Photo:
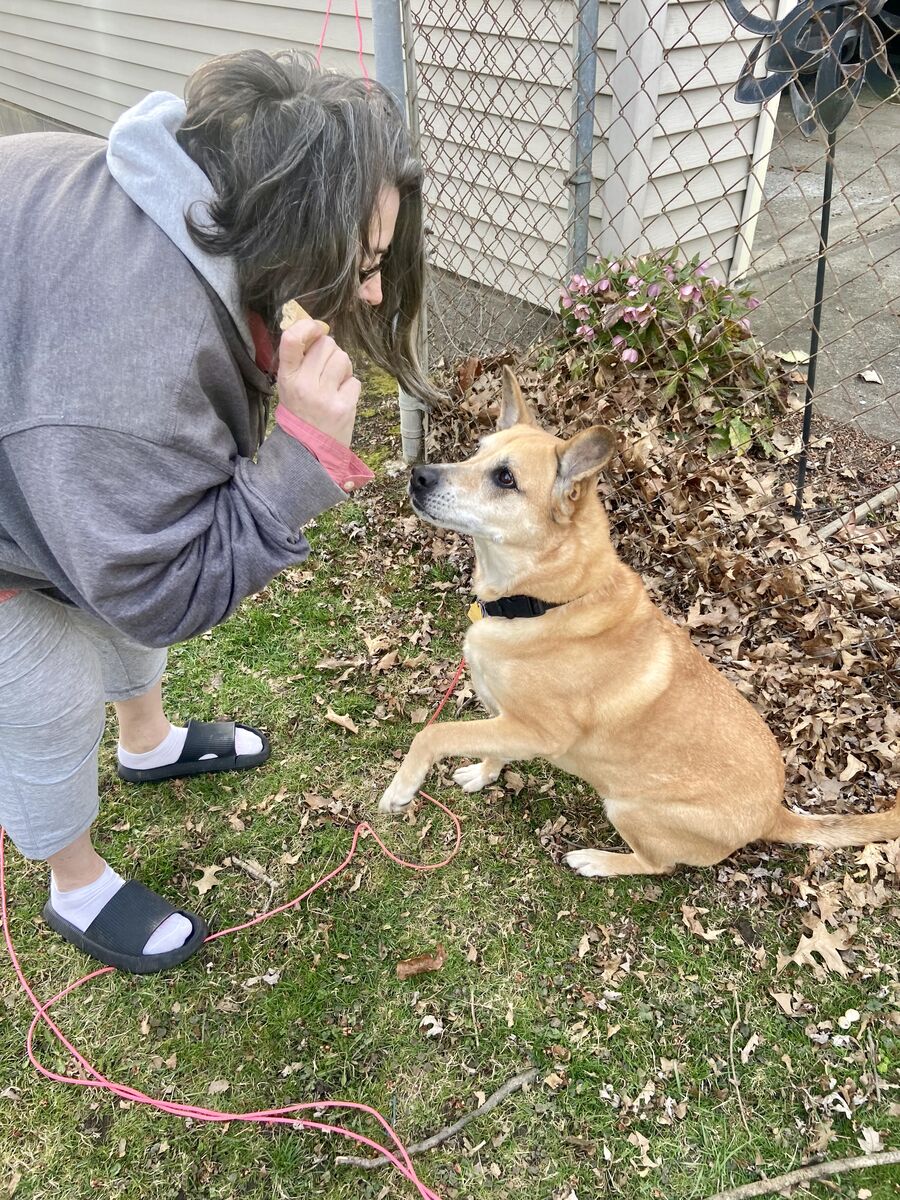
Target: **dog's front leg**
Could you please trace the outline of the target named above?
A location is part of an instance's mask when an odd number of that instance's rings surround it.
[[[446,722],[429,726],[417,733],[396,775],[378,803],[381,812],[399,812],[410,804],[435,762],[447,757],[481,757],[493,763],[553,755],[554,747],[542,744],[541,733],[505,716],[479,721]]]

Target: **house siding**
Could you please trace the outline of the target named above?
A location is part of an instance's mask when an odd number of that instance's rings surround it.
[[[553,305],[568,263],[569,176],[571,172],[575,5],[569,0],[493,0],[489,7],[472,1],[409,0],[415,37],[421,152],[427,168],[432,258],[436,266],[541,306]],[[699,254],[726,275],[734,255],[756,138],[759,113],[734,101],[733,88],[754,35],[735,28],[721,0],[625,0],[600,4],[590,244],[593,253],[637,253],[679,245],[689,254]]]
[[[151,90],[167,90],[181,95],[186,77],[203,61],[216,55],[252,47],[268,50],[297,48],[315,52],[322,31],[323,5],[274,0],[145,0],[110,0],[101,7],[60,0],[0,0],[0,103],[7,101],[7,119],[0,114],[0,132],[18,132],[14,123],[42,126],[57,123],[105,136],[120,113]],[[339,69],[358,73],[357,33],[352,0],[334,0],[322,62]],[[361,8],[364,51],[369,72],[373,72],[370,5]]]

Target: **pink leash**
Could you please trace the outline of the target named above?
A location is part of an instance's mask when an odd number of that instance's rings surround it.
[[[364,58],[363,33],[359,4],[359,0],[354,0],[354,19],[357,36],[357,55],[363,77],[368,81],[370,79]],[[328,27],[330,20],[333,0],[327,0],[322,29],[316,55],[316,62],[320,63]]]
[[[9,930],[5,870],[5,830],[0,826],[0,913],[6,946],[20,984],[35,1010],[26,1041],[28,1060],[41,1075],[61,1084],[100,1089],[120,1098],[151,1107],[174,1116],[208,1122],[238,1122],[274,1125],[282,1124],[301,1129],[337,1134],[367,1147],[386,1158],[415,1188],[422,1200],[440,1200],[439,1196],[418,1177],[404,1146],[386,1118],[368,1105],[348,1101],[330,1100],[299,1103],[279,1108],[242,1113],[226,1112],[157,1098],[103,1076],[66,1037],[48,1013],[52,1006],[89,981],[114,971],[114,967],[102,967],[75,981],[44,1003],[38,1000],[21,967]],[[457,855],[461,842],[461,827],[458,817],[441,802],[422,792],[423,796],[447,815],[455,827],[455,844],[446,858],[434,864],[421,864],[408,861],[391,852],[368,822],[362,821],[355,827],[350,848],[343,861],[293,900],[245,922],[210,935],[207,942],[248,929],[300,904],[346,869],[356,856],[359,840],[366,832],[372,836],[383,854],[398,865],[417,871],[433,871],[445,866]],[[292,1115],[310,1110],[354,1110],[374,1117],[393,1144],[393,1150],[364,1135],[336,1124]],[[68,1052],[85,1076],[81,1078],[59,1074],[44,1066],[34,1054],[34,1034],[41,1021]],[[428,724],[436,720],[454,691],[465,668],[465,662],[461,661],[448,688]]]

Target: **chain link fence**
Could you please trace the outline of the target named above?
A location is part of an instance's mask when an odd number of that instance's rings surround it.
[[[771,349],[799,353],[808,342],[825,164],[825,139],[801,135],[786,98],[761,108],[739,103],[733,92],[756,36],[737,25],[720,0],[625,0],[621,3],[405,0],[407,83],[412,125],[429,178],[430,258],[435,270],[427,330],[432,363],[528,343],[553,329],[561,285],[582,262],[576,248],[580,234],[591,257],[641,254],[676,247],[709,263],[709,272],[731,282],[745,279],[764,303],[754,322],[754,334]],[[888,439],[900,436],[900,362],[895,352],[900,294],[900,211],[895,180],[900,177],[900,107],[865,92],[838,137],[817,403],[822,410]],[[585,101],[589,139],[579,147],[579,93],[586,60],[591,84]],[[900,53],[900,39],[884,24],[890,60]],[[578,192],[587,172],[587,204],[578,209]],[[590,8],[598,34],[584,37]],[[882,383],[860,378],[863,371],[877,373]]]
[[[786,93],[752,105],[734,95],[760,34],[739,25],[721,0],[550,0],[403,0],[405,81],[412,133],[426,168],[431,281],[427,322],[428,363],[453,389],[451,410],[432,421],[431,454],[468,452],[495,412],[498,360],[514,357],[525,386],[554,430],[569,432],[599,418],[623,429],[622,461],[604,490],[617,544],[662,604],[686,617],[695,637],[759,707],[788,747],[789,797],[836,807],[882,804],[900,744],[897,656],[900,569],[895,548],[900,526],[900,206],[900,104],[863,86],[834,137],[828,249],[823,257],[816,386],[807,388],[828,155],[826,135],[803,136]],[[640,258],[670,253],[701,262],[702,303],[750,289],[749,338],[723,353],[694,391],[681,389],[657,405],[665,372],[647,370],[646,312],[663,302],[638,279]],[[618,307],[638,337],[618,339],[618,362],[596,354],[589,340],[605,281],[591,267],[599,259],[609,271],[632,263],[635,285]],[[758,399],[745,374],[761,362],[779,384],[768,455],[758,452],[751,416]],[[726,450],[711,456],[704,396],[722,387],[734,407]],[[897,7],[863,18],[885,42],[877,62],[891,76],[900,56]],[[729,324],[696,312],[684,324],[696,344]],[[794,4],[770,0],[753,14],[784,19]],[[838,73],[851,85],[862,69],[845,48]],[[805,390],[815,399],[812,426],[803,427]],[[806,473],[802,503],[797,496],[797,465]],[[828,30],[809,10],[814,37]],[[528,347],[549,342],[552,350],[528,355]]]

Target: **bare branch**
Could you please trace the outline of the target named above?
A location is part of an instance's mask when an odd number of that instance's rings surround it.
[[[463,1117],[417,1144],[406,1148],[409,1155],[418,1155],[433,1149],[455,1136],[473,1120],[491,1111],[511,1095],[534,1081],[538,1074],[536,1067],[522,1072],[510,1079],[499,1088],[479,1107]],[[389,1164],[388,1160],[382,1156],[374,1158],[366,1158],[351,1156],[336,1156],[335,1165],[354,1166],[367,1169]]]
[[[855,524],[862,519],[883,506],[894,501],[900,501],[900,480],[889,486],[873,497],[861,503],[850,512],[837,518],[817,531],[817,535],[823,539],[832,536],[848,524]]]
[[[900,1150],[892,1150],[812,1165],[768,1180],[762,1180],[717,1193],[706,1200],[750,1200],[750,1198],[775,1193],[795,1185],[851,1171],[900,1163]]]

